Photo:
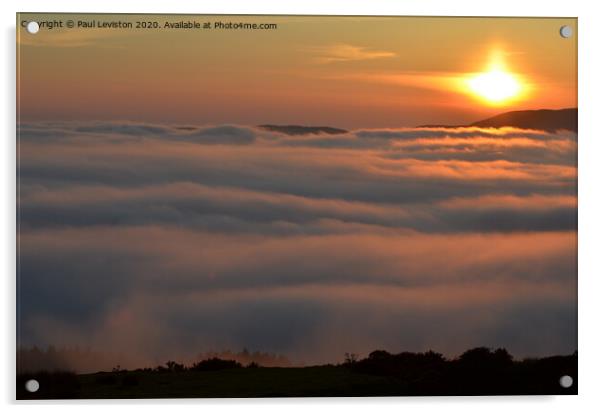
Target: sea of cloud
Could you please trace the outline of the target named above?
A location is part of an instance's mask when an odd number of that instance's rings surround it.
[[[570,131],[549,132],[511,128],[415,128],[355,130],[339,134],[292,135],[244,125],[157,125],[127,122],[38,122],[19,125],[18,164],[19,344],[73,346],[123,354],[131,366],[188,357],[199,352],[249,349],[283,354],[296,363],[339,362],[346,351],[364,355],[377,348],[392,351],[432,349],[453,356],[472,346],[501,346],[518,356],[570,353],[576,349],[577,135]]]

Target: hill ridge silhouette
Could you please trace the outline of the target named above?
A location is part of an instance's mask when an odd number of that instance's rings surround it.
[[[578,126],[578,108],[566,108],[564,109],[548,109],[526,110],[519,110],[506,112],[481,120],[469,124],[461,125],[447,125],[437,124],[421,125],[416,127],[422,128],[435,127],[451,128],[460,127],[492,127],[496,128],[505,127],[514,127],[526,129],[534,129],[543,130],[549,132],[555,132],[559,130],[567,130],[577,132]]]
[[[577,132],[578,126],[578,108],[565,108],[563,109],[551,109],[517,110],[504,112],[497,115],[467,124],[457,125],[433,124],[427,124],[416,126],[418,128],[427,128],[490,127],[498,128],[505,127],[515,127],[525,129],[532,129],[543,130],[549,132],[555,132],[559,130],[567,130]],[[334,135],[348,133],[348,130],[340,128],[328,126],[319,126],[288,124],[287,125],[269,124],[261,124],[256,127],[270,131],[283,133],[292,136],[314,134],[323,134]]]

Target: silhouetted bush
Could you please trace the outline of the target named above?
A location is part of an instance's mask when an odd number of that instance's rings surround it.
[[[369,354],[368,358],[357,361],[353,366],[354,371],[378,375],[393,375],[402,376],[414,374],[417,372],[424,372],[430,369],[440,368],[445,361],[442,355],[431,351],[424,353],[416,353],[404,352],[394,355],[382,350],[377,350]]]
[[[488,368],[495,367],[493,368],[506,367],[512,364],[513,357],[502,347],[492,352],[489,348],[483,347],[477,347],[469,350],[465,352],[458,358],[458,362],[465,367],[476,368]]]
[[[459,394],[507,394],[513,386],[514,366],[512,356],[504,349],[498,349],[494,351],[485,347],[477,347],[464,352],[457,360],[452,361],[452,375],[454,380],[450,385],[450,390]]]
[[[382,350],[376,350],[372,352],[371,352],[368,357],[371,360],[383,360],[390,359],[391,355],[389,352]]]
[[[240,363],[234,360],[225,360],[217,358],[210,358],[212,359],[203,360],[194,364],[190,369],[194,371],[210,371],[230,369],[237,368],[241,368],[242,366]]]
[[[258,351],[250,351],[246,348],[239,352],[233,352],[228,350],[219,352],[211,352],[201,353],[197,356],[196,360],[204,360],[213,358],[217,358],[225,360],[234,360],[245,366],[253,362],[265,367],[291,367],[291,362],[285,356],[277,354],[260,352]]]
[[[478,347],[466,351],[455,360],[446,360],[441,354],[430,351],[423,353],[404,352],[397,354],[391,354],[382,350],[373,351],[368,357],[347,365],[354,373],[387,376],[404,384],[399,394],[424,395],[478,395],[531,394],[576,394],[577,354],[519,361],[514,361],[512,356],[503,348],[494,350],[484,347]],[[566,389],[560,387],[559,380],[562,375],[570,375],[574,381],[572,388]]]

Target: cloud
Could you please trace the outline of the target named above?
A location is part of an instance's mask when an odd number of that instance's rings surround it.
[[[343,135],[318,135],[295,137],[244,126],[228,126],[223,137],[218,136],[219,127],[203,127],[183,130],[171,126],[165,135],[131,136],[145,128],[119,124],[111,127],[118,132],[77,133],[62,126],[47,125],[43,140],[38,138],[42,125],[35,130],[22,128],[20,137],[21,169],[22,185],[52,185],[57,182],[79,184],[103,184],[113,186],[136,186],[178,182],[192,182],[212,186],[225,186],[311,197],[390,203],[428,201],[454,196],[476,196],[500,190],[518,195],[547,191],[574,192],[576,145],[574,135],[537,133],[525,130],[526,137],[520,138],[518,129],[497,134],[477,129],[461,138],[446,136],[455,132],[435,130],[401,130],[395,133],[416,134],[414,138],[365,138],[366,131],[353,132]],[[394,132],[371,130],[375,137]],[[216,146],[209,151],[202,147],[207,144]],[[485,138],[479,136],[486,132],[491,136]]]
[[[414,89],[419,88],[426,92],[431,91],[439,92],[444,91],[459,92],[465,84],[465,73],[451,72],[437,72],[415,71],[394,72],[378,71],[358,71],[354,72],[337,73],[333,75],[322,75],[320,79],[335,81],[344,81],[358,83],[370,83],[383,84],[389,86]],[[438,104],[442,103],[439,100]]]
[[[236,125],[197,126],[161,125],[122,121],[123,122],[76,122],[26,123],[19,125],[19,136],[21,140],[36,142],[40,140],[51,139],[55,141],[59,140],[82,141],[83,139],[115,143],[120,142],[136,142],[142,139],[150,140],[155,139],[170,141],[177,140],[188,141],[203,144],[229,144],[252,143],[259,135],[268,139],[273,138],[273,133],[259,128]]]
[[[202,128],[192,131],[189,133],[179,135],[179,138],[188,141],[206,144],[250,144],[254,142],[256,138],[256,134],[255,131],[249,128],[243,128],[232,125],[225,125],[214,127]]]
[[[322,46],[317,46],[306,49],[316,55],[315,61],[319,63],[330,63],[354,61],[369,60],[394,57],[397,55],[393,52],[387,51],[371,50],[364,47],[347,44],[332,44],[334,45]]]
[[[526,129],[520,129],[511,127],[493,128],[465,127],[418,127],[416,128],[380,129],[374,129],[360,130],[356,131],[356,135],[362,138],[378,138],[393,139],[442,138],[499,138],[504,139],[513,138],[536,139],[544,140],[553,139],[557,139],[561,137],[570,137],[574,135],[569,132],[558,134],[553,134],[542,131]]]
[[[111,348],[126,355],[133,348],[142,349],[129,359],[132,364],[164,362],[163,358],[189,357],[202,351],[246,348],[281,353],[300,363],[336,361],[346,350],[364,354],[378,347],[393,351],[434,349],[452,355],[476,345],[504,346],[517,356],[573,352],[576,344],[576,134],[507,128],[414,128],[353,130],[333,135],[326,133],[295,135],[243,125],[158,125],[135,122],[58,122],[21,124],[19,128],[19,343]]]
[[[564,230],[574,228],[575,222],[576,197],[567,195],[532,195],[528,196],[490,195],[473,198],[453,198],[438,203],[407,206],[336,199],[323,199],[226,187],[214,187],[188,183],[175,183],[132,188],[115,188],[108,186],[73,186],[25,193],[21,199],[20,212],[25,219],[21,222],[24,228],[37,228],[47,226],[137,225],[151,224],[178,225],[231,232],[255,231],[267,234],[297,234],[301,231],[311,231],[317,233],[339,232],[342,226],[349,230],[364,231],[369,225],[373,231],[390,229],[435,232],[538,230]]]
[[[96,134],[119,135],[144,136],[168,135],[171,131],[169,127],[135,123],[122,123],[100,122],[80,126],[74,128],[75,132],[92,133]]]
[[[480,345],[505,347],[518,357],[572,352],[575,348],[576,325],[572,316],[576,310],[573,290],[564,295],[557,293],[560,288],[547,286],[538,289],[535,297],[528,292],[538,287],[532,284],[523,285],[514,292],[505,290],[502,283],[486,285],[475,284],[484,297],[479,301],[467,294],[469,286],[441,289],[426,288],[410,289],[364,287],[330,287],[277,290],[241,295],[207,295],[160,293],[153,295],[133,294],[128,300],[116,305],[98,323],[75,325],[45,315],[35,320],[35,328],[56,343],[101,346],[126,353],[131,362],[122,359],[123,367],[164,364],[167,356],[189,361],[198,351],[227,348],[257,348],[289,354],[296,365],[342,361],[344,352],[354,352],[364,357],[375,348],[397,351],[420,351],[431,348],[453,357],[468,348]],[[136,352],[127,351],[134,346]]]
[[[124,342],[146,343],[149,358],[158,357],[167,349],[178,355],[186,354],[186,345],[172,349],[164,343],[190,339],[189,352],[219,348],[248,347],[284,353],[310,361],[315,360],[303,345],[316,345],[328,329],[344,332],[347,324],[361,325],[365,336],[386,336],[391,325],[420,325],[420,332],[408,330],[397,348],[407,341],[452,352],[478,343],[480,328],[496,331],[491,318],[475,319],[469,312],[481,311],[503,319],[502,314],[522,308],[526,316],[536,314],[554,330],[552,318],[562,308],[571,308],[575,295],[575,233],[466,235],[372,234],[301,236],[282,238],[257,235],[223,235],[183,229],[144,226],[131,228],[111,227],[35,231],[21,236],[21,300],[23,331],[31,338],[42,339],[47,332],[39,331],[38,319],[53,320],[72,333],[65,336],[84,347],[102,342],[115,351],[128,351]],[[452,329],[439,333],[439,339],[430,343],[423,335],[437,318],[473,331],[464,338],[456,338]],[[344,343],[335,342],[320,348],[320,357],[335,359]],[[365,353],[376,343],[367,338],[346,344]],[[506,340],[512,350],[529,353],[528,342]],[[570,351],[571,337],[564,337],[561,346]],[[546,308],[557,308],[548,315],[542,313],[541,301]],[[126,336],[137,332],[137,338],[120,337],[127,330]],[[394,349],[394,337],[384,341]]]

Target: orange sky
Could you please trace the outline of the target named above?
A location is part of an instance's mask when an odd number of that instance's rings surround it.
[[[509,110],[576,107],[577,103],[576,67],[577,36],[564,40],[558,33],[560,26],[568,24],[577,30],[577,19],[541,18],[417,18],[403,17],[213,16],[69,15],[20,14],[18,18],[19,112],[22,120],[134,120],[158,123],[317,124],[350,128],[412,126],[427,123],[461,124]],[[266,23],[276,23],[278,28],[273,30],[77,29],[42,29],[37,35],[29,35],[21,25],[21,21],[61,20],[140,21],[176,22],[182,20]],[[457,85],[472,74],[486,70],[493,55],[501,57],[507,70],[519,78],[524,91],[518,98],[496,105],[488,104]]]

